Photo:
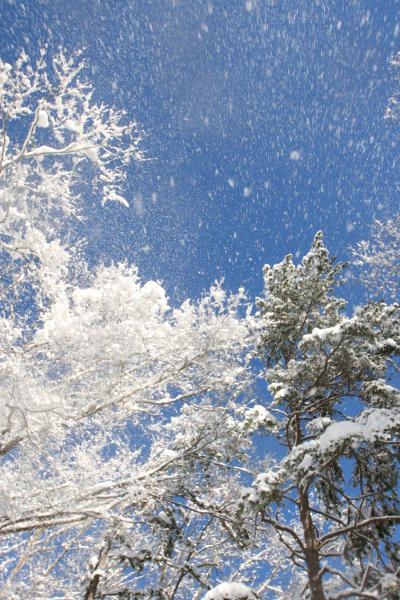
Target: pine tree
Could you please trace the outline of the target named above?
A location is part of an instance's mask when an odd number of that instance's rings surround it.
[[[309,251],[299,266],[295,266],[290,255],[274,267],[264,267],[265,297],[258,302],[264,329],[260,338],[259,351],[266,365],[266,378],[272,399],[268,408],[275,418],[268,431],[270,441],[274,438],[283,449],[267,471],[258,475],[246,498],[262,521],[273,526],[290,553],[292,561],[308,574],[307,594],[313,600],[332,598],[396,598],[400,589],[398,525],[400,519],[398,468],[399,464],[400,392],[389,380],[396,367],[396,359],[400,352],[400,310],[398,305],[371,303],[356,309],[352,318],[345,314],[346,301],[335,295],[345,265],[330,258],[323,243],[322,234],[318,232]]]

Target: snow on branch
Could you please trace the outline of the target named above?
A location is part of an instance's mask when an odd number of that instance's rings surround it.
[[[129,119],[125,111],[93,102],[93,85],[81,76],[86,66],[80,50],[69,59],[61,48],[51,62],[45,50],[41,50],[41,55],[34,65],[23,50],[14,67],[0,60],[0,109],[1,113],[0,142],[0,173],[5,181],[11,181],[19,163],[28,163],[31,169],[30,180],[45,178],[46,171],[59,168],[58,179],[62,180],[65,173],[76,169],[76,165],[83,160],[91,162],[94,168],[94,183],[103,202],[110,200],[118,200],[126,203],[121,194],[125,176],[125,170],[130,161],[143,159],[143,153],[140,148],[140,135],[135,121]],[[63,202],[65,210],[70,209],[71,190],[66,179]],[[68,164],[57,162],[63,155],[74,158]],[[19,127],[17,132],[14,122]]]
[[[203,600],[256,600],[258,597],[255,592],[246,586],[240,583],[232,582],[222,583],[217,586],[211,590],[204,596]]]
[[[128,206],[124,193],[127,167],[131,161],[139,161],[145,158],[140,147],[141,136],[135,121],[128,116],[126,112],[93,100],[94,86],[84,77],[86,66],[80,50],[68,58],[61,48],[51,61],[44,48],[37,61],[32,61],[23,50],[13,66],[0,59],[0,249],[8,256],[22,256],[31,261],[40,261],[47,252],[46,244],[56,240],[60,227],[64,227],[71,217],[80,215],[81,195],[89,182],[88,191],[102,202],[115,201]]]
[[[400,287],[400,212],[393,217],[385,221],[375,220],[372,226],[370,239],[360,241],[352,251],[354,259],[354,264],[361,272],[361,280],[376,296],[391,299],[398,299]]]

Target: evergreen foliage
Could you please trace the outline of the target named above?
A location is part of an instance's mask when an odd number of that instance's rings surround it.
[[[344,300],[335,294],[345,266],[330,259],[319,232],[301,265],[295,266],[290,255],[273,268],[264,268],[265,296],[258,301],[264,330],[258,347],[266,366],[266,380],[273,399],[267,409],[276,417],[269,431],[286,452],[264,473],[259,474],[247,499],[262,520],[274,527],[289,550],[293,561],[307,571],[310,598],[314,599],[350,597],[351,592],[358,597],[395,597],[400,591],[398,525],[400,521],[399,504],[399,423],[400,391],[388,381],[395,371],[400,349],[400,310],[398,305],[389,306],[379,301],[357,308],[352,317],[346,316]],[[286,521],[290,510],[294,511],[298,527],[290,527]],[[329,590],[336,579],[338,583],[337,591],[325,591],[325,581]],[[343,558],[345,570],[337,565]]]
[[[398,599],[400,593],[399,494],[400,393],[397,387],[400,346],[400,307],[377,301],[360,306],[349,317],[345,300],[336,294],[346,266],[331,259],[318,232],[310,250],[297,267],[289,254],[281,263],[264,269],[265,292],[255,314],[242,288],[230,295],[217,282],[200,299],[172,307],[161,282],[142,282],[135,266],[124,264],[89,267],[72,242],[84,177],[101,200],[127,203],[121,192],[128,162],[142,159],[136,126],[121,111],[92,103],[92,86],[81,78],[85,70],[79,54],[68,60],[62,51],[50,62],[43,51],[34,65],[23,52],[14,67],[0,62],[0,289],[0,598],[9,600],[96,599],[145,599],[256,598],[335,600],[346,598]],[[269,392],[257,392],[260,363]]]

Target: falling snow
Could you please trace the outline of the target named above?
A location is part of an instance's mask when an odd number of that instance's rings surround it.
[[[187,4],[176,1],[150,3],[140,10],[126,2],[116,11],[106,4],[94,14],[84,3],[79,11],[61,10],[57,3],[47,3],[44,10],[34,3],[17,4],[5,1],[2,6],[3,48],[7,62],[12,63],[22,47],[32,53],[48,42],[50,52],[61,45],[73,50],[84,47],[99,102],[106,101],[126,110],[138,123],[147,160],[139,169],[127,170],[129,217],[115,216],[88,205],[83,208],[93,221],[95,210],[97,225],[87,251],[115,260],[125,257],[134,261],[138,250],[145,245],[151,247],[143,264],[150,276],[161,277],[183,295],[197,293],[218,275],[215,265],[219,264],[230,281],[257,287],[262,263],[277,261],[286,253],[310,240],[321,226],[337,254],[347,252],[349,240],[361,239],[378,210],[388,217],[397,204],[398,156],[395,128],[383,120],[384,108],[397,83],[388,61],[398,49],[400,23],[394,5],[376,3],[367,11],[352,1],[341,6],[326,2],[265,2],[242,0],[234,10],[208,0]],[[200,219],[205,225],[189,247],[179,243]],[[234,252],[227,241],[233,229],[240,233]],[[205,277],[194,276],[200,259]],[[39,116],[39,126],[48,125],[43,111]],[[66,123],[66,135],[80,124]],[[133,202],[134,194],[142,194],[142,203]]]
[[[391,222],[398,215],[400,175],[399,120],[387,118],[398,109],[400,28],[398,0],[385,2],[285,0],[242,0],[235,2],[156,0],[147,3],[119,2],[117,11],[112,3],[68,2],[2,0],[0,24],[0,103],[3,133],[0,139],[0,225],[16,222],[13,234],[28,245],[16,244],[10,252],[26,252],[33,269],[42,260],[45,293],[40,306],[51,314],[38,345],[71,333],[70,311],[76,310],[78,344],[70,349],[71,365],[84,346],[104,377],[115,368],[119,374],[106,391],[116,395],[125,377],[129,382],[123,409],[129,404],[133,387],[123,351],[140,356],[139,342],[157,346],[145,378],[161,388],[152,365],[162,356],[164,369],[170,366],[163,337],[179,323],[197,322],[195,299],[220,280],[233,295],[243,286],[251,299],[259,298],[263,285],[263,265],[277,263],[288,254],[299,262],[320,229],[332,254],[347,262],[359,243],[367,263],[377,259],[375,274],[380,275],[383,262],[395,276],[379,289],[398,289],[394,244],[382,254],[378,237],[369,243],[372,222]],[[334,448],[376,439],[378,426],[387,435],[396,414],[376,407],[363,418],[330,423],[327,416],[309,423],[310,432],[322,431],[320,443],[303,456],[290,456],[306,472]],[[57,61],[48,67],[51,85],[33,109],[9,100],[7,79],[16,61],[21,74],[12,90],[40,98],[31,75],[45,55],[52,58],[61,49],[83,62],[67,83],[60,74],[69,65]],[[70,298],[60,282],[68,269],[63,261],[67,243],[85,267],[71,274],[79,287],[91,268],[101,278]],[[327,343],[341,344],[342,326],[309,329],[303,340],[325,350]],[[39,208],[44,232],[55,215],[63,215],[61,243],[34,234],[32,224]],[[230,582],[221,584],[204,596],[211,599],[255,597],[243,584]],[[108,344],[121,322],[117,317],[124,308],[124,293],[134,281],[132,319],[120,339]],[[201,304],[203,315],[214,314],[217,323],[227,297],[217,284]],[[362,304],[366,293],[353,271],[344,280],[343,293],[350,306]],[[3,308],[0,333],[19,357],[23,342],[20,331],[8,331],[8,312]],[[159,346],[138,316],[145,314],[161,322]],[[224,323],[212,332],[213,340],[225,344],[233,330]],[[270,390],[278,404],[284,402],[294,390],[285,384]],[[49,399],[63,363],[59,359],[45,384]],[[253,407],[247,415],[261,427],[273,421]],[[72,82],[78,86],[63,105],[57,101],[58,93]],[[191,363],[177,339],[174,348],[181,360],[175,372]],[[4,433],[21,418],[21,404],[11,410]],[[18,366],[7,400],[9,410],[23,369]],[[217,392],[228,389],[237,373],[228,369]],[[4,253],[10,249],[11,231],[4,230],[0,239]],[[46,171],[52,202],[47,203],[41,178]],[[92,577],[103,574],[95,555],[90,563]],[[85,317],[98,304],[102,308],[91,326]],[[173,460],[177,451],[168,447],[157,459]],[[182,383],[182,396],[195,397],[187,380]],[[207,356],[208,349],[201,331],[195,341]],[[79,395],[79,385],[71,380],[68,399]],[[5,489],[2,511],[13,521]],[[29,159],[34,175],[28,178],[21,156]],[[259,485],[269,494],[273,482],[260,478]],[[150,421],[153,417],[152,397],[143,412]],[[74,212],[79,216],[67,235],[67,221]],[[393,577],[388,574],[383,589],[393,592]],[[308,399],[319,401],[317,388],[310,387]],[[24,311],[28,283],[18,301]],[[235,323],[243,308],[240,303],[231,316]],[[97,355],[93,329],[103,344]],[[16,201],[11,206],[7,194],[11,185]],[[250,321],[258,308],[251,306],[246,318]],[[130,160],[139,147],[142,161]],[[51,398],[46,406],[50,418],[54,409]],[[37,314],[30,314],[25,323],[37,322]],[[15,111],[22,119],[17,125],[11,121]],[[5,299],[13,292],[7,279]],[[130,149],[120,158],[116,148]],[[166,395],[175,393],[174,383],[165,391]],[[14,574],[11,553],[7,570]],[[88,394],[96,395],[97,387],[90,385]],[[113,311],[108,301],[117,294]],[[61,169],[67,156],[67,176]],[[46,500],[37,494],[38,507]],[[136,264],[144,284],[137,280]],[[95,285],[108,290],[103,296]],[[61,300],[54,303],[55,289]]]

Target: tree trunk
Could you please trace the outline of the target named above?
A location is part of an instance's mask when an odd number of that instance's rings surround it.
[[[305,559],[307,567],[310,591],[310,600],[326,600],[320,574],[321,569],[319,555],[319,542],[313,522],[310,510],[308,495],[308,489],[299,488],[299,501],[300,517],[303,528],[305,544]]]
[[[100,580],[101,575],[99,571],[103,568],[109,551],[111,547],[111,540],[108,536],[100,550],[97,563],[94,567],[94,574],[91,578],[87,587],[86,588],[84,596],[84,600],[95,600],[96,595]]]

